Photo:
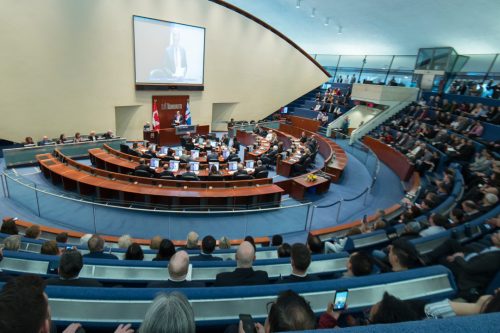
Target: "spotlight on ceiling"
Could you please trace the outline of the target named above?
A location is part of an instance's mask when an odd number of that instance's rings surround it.
[[[297,0],[296,7],[297,9],[300,8],[301,4],[301,0]]]
[[[328,26],[330,23],[330,19],[328,16],[325,20],[324,26]]]
[[[313,19],[316,15],[316,8],[312,8],[311,16]]]
[[[342,34],[342,26],[338,26],[338,34]]]

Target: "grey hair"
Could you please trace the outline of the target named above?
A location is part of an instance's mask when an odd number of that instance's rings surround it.
[[[4,240],[4,245],[6,250],[17,251],[18,251],[21,245],[21,236],[19,235],[11,235]]]
[[[126,235],[122,235],[118,240],[118,247],[121,249],[128,249],[128,248],[132,243],[133,242],[131,236],[127,234]]]
[[[168,294],[160,294],[156,297],[146,313],[144,320],[139,329],[139,333],[195,333],[196,330],[193,310],[187,299],[182,293],[177,292],[173,292]]]

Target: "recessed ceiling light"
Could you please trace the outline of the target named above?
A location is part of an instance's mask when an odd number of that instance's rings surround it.
[[[313,19],[316,15],[316,8],[312,8],[311,16]]]
[[[301,0],[297,0],[296,7],[297,9],[300,8],[301,4]]]
[[[325,20],[324,26],[328,26],[330,22],[330,18],[328,16]]]

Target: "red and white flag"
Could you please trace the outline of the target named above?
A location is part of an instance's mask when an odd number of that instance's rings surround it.
[[[159,131],[160,129],[160,120],[157,106],[156,101],[153,104],[153,115],[152,113],[153,119],[152,123],[153,125],[153,130],[155,131]]]

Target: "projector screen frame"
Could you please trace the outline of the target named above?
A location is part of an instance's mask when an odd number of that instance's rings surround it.
[[[191,91],[203,91],[204,89],[205,70],[206,42],[206,28],[204,27],[171,21],[137,15],[132,15],[132,23],[134,64],[134,75],[135,89],[139,91],[148,90],[158,90],[163,91],[168,90]],[[167,83],[163,82],[159,83],[150,82],[137,82],[136,44],[135,27],[135,18],[137,18],[155,21],[196,28],[203,30],[203,57],[202,82],[201,84],[185,83]]]

